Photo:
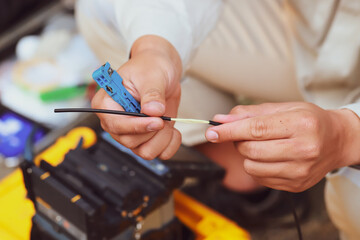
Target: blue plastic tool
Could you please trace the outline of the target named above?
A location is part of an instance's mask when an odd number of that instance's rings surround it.
[[[136,101],[132,95],[126,90],[122,83],[123,80],[119,74],[111,68],[110,64],[107,62],[94,72],[92,76],[99,86],[104,89],[113,100],[118,103],[123,107],[126,112],[135,112],[140,113],[141,108],[140,103]]]

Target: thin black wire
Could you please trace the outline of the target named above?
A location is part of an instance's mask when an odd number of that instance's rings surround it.
[[[149,117],[151,116],[142,113],[130,112],[114,110],[104,109],[83,108],[82,108],[62,108],[58,109],[54,109],[54,112],[57,113],[76,112],[80,112],[99,113],[109,114],[122,115],[132,116],[141,117]],[[160,118],[166,121],[172,121],[171,117],[165,116],[160,116]],[[221,124],[221,123],[210,120],[209,119],[209,124],[212,125],[216,126]]]
[[[58,109],[54,109],[54,112],[57,113],[76,112],[81,112],[100,113],[111,114],[120,115],[124,115],[142,117],[149,117],[151,116],[142,113],[130,112],[113,110],[103,109],[84,108],[62,108]],[[164,120],[166,120],[165,118]]]
[[[287,196],[291,206],[295,224],[297,229],[298,237],[299,240],[303,240],[301,228],[300,222],[296,212],[296,210],[293,197],[291,195],[289,192],[285,192]]]

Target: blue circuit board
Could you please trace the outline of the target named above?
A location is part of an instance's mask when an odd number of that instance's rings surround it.
[[[92,77],[97,83],[100,87],[104,89],[113,100],[118,103],[123,107],[125,111],[130,112],[136,112],[140,113],[141,106],[138,101],[134,99],[134,98],[125,88],[122,84],[123,80],[119,74],[111,68],[110,64],[107,62],[93,73]]]

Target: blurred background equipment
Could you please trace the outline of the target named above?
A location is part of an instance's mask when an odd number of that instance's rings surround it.
[[[59,0],[11,0],[13,1],[0,0],[1,7],[0,10],[0,59],[3,59],[8,56],[11,56],[15,48],[17,41],[22,37],[28,34],[34,33],[41,30],[46,20],[55,13],[60,11],[63,7]]]
[[[73,8],[74,1],[46,0],[22,0],[6,1],[0,0],[2,7],[0,11],[0,61],[0,110],[1,116],[0,141],[0,167],[2,163],[7,167],[13,167],[18,165],[22,158],[24,147],[24,142],[31,128],[36,125],[41,127],[38,139],[39,144],[46,134],[69,125],[80,117],[80,114],[57,116],[53,114],[53,109],[62,106],[72,107],[77,106],[87,107],[91,104],[89,100],[96,90],[92,85],[91,72],[98,66],[98,62],[82,37],[78,33],[73,14]]]
[[[34,137],[34,142],[37,142],[42,139],[48,130],[47,128],[41,127],[37,124],[32,121],[21,116],[13,112],[8,109],[2,108],[0,111],[0,157],[4,162],[5,166],[10,167],[15,167],[18,165],[24,151],[25,150],[26,140],[29,136],[33,128],[36,126],[38,127]]]
[[[41,123],[51,128],[56,128],[63,127],[79,115],[55,116],[52,113],[52,109],[56,106],[89,106],[89,100],[86,95],[87,89],[92,80],[90,73],[98,64],[97,60],[88,47],[85,41],[76,31],[76,23],[71,15],[59,13],[49,19],[47,24],[40,35],[27,36],[21,39],[17,45],[16,58],[3,65],[3,70],[0,76],[2,90],[0,95],[2,104],[37,122]],[[36,114],[33,113],[36,108]]]

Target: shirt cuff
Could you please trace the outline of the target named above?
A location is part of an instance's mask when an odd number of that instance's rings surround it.
[[[343,109],[345,108],[350,110],[352,111],[360,117],[360,103],[355,103],[347,105],[346,105],[340,108]]]

